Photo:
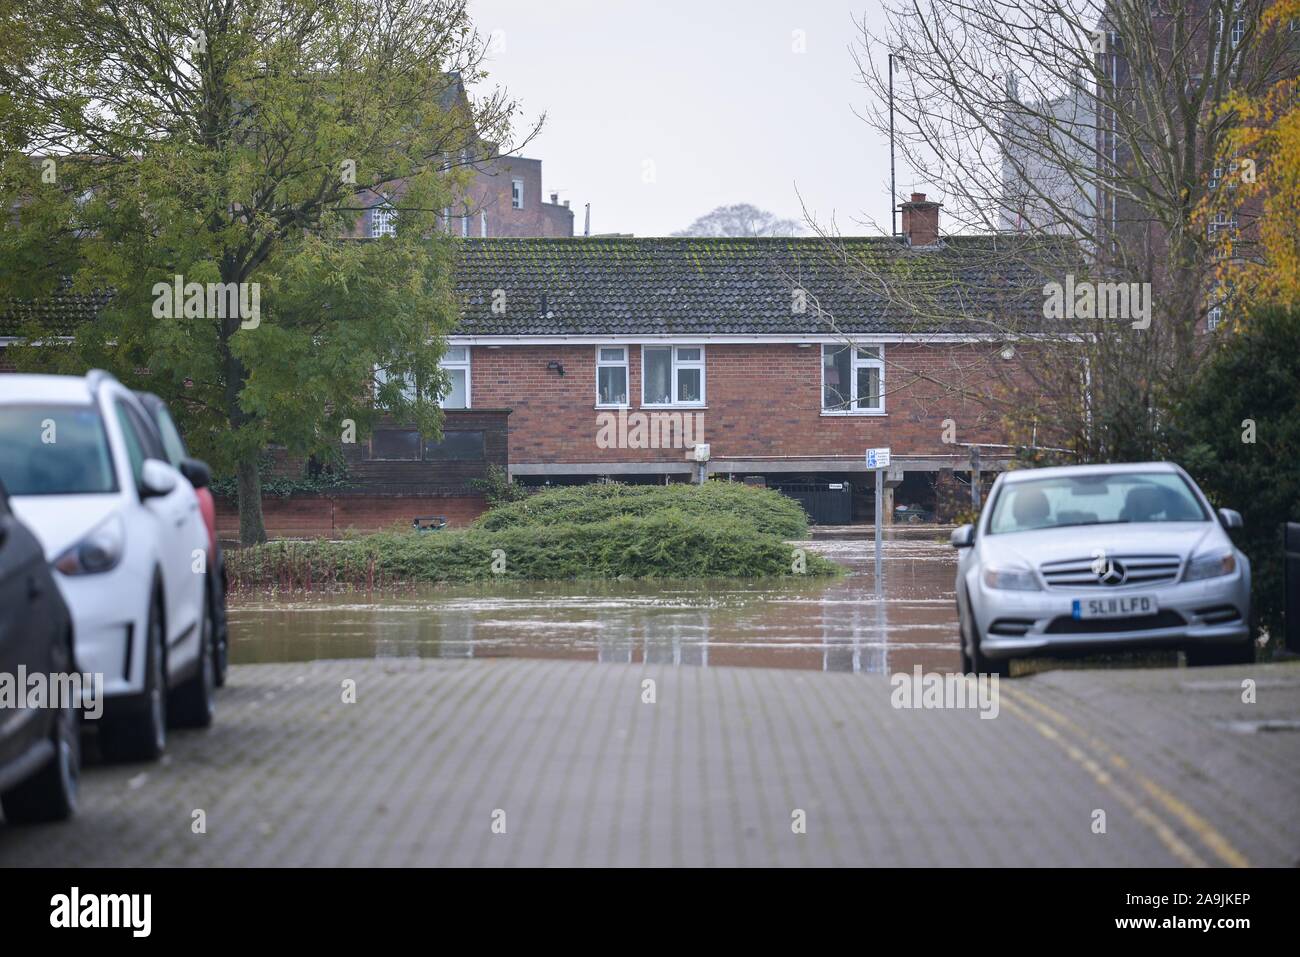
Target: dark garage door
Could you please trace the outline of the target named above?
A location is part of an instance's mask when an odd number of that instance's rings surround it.
[[[852,522],[852,486],[849,482],[810,483],[773,484],[769,486],[799,502],[804,508],[813,524],[828,525],[846,525]]]

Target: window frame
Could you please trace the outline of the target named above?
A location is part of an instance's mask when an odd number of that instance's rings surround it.
[[[445,372],[455,370],[465,370],[465,405],[461,407],[449,407],[455,410],[472,408],[472,348],[467,345],[448,345],[446,350],[459,349],[464,349],[464,360],[448,360],[446,353],[439,361],[439,369]],[[450,408],[441,404],[446,396],[439,396],[437,400],[439,407],[444,409]]]
[[[447,350],[463,349],[465,353],[465,360],[448,360],[445,353],[439,361],[439,369],[443,371],[454,370],[464,370],[466,374],[465,379],[466,404],[462,407],[450,407],[454,410],[467,409],[471,408],[472,385],[472,348],[467,345],[448,345]],[[410,402],[419,401],[424,389],[417,383],[409,386],[403,385],[403,391]],[[373,375],[375,395],[380,385],[387,381],[388,372],[376,364]],[[442,408],[448,408],[441,403],[446,396],[438,396],[433,400]]]
[[[524,209],[524,180],[521,178],[512,178],[511,183],[512,187],[511,200],[512,208],[520,210]]]
[[[887,415],[886,396],[885,348],[883,343],[822,343],[819,357],[820,379],[819,402],[820,414],[824,416],[880,416]],[[849,407],[845,409],[829,409],[825,406],[826,376],[826,350],[853,349],[849,370],[851,387]],[[860,368],[874,368],[878,369],[879,393],[877,407],[859,409],[861,399],[858,393],[858,372]],[[860,358],[859,351],[873,348],[878,351],[878,358]]]
[[[370,226],[369,233],[371,240],[390,236],[395,237],[396,231],[397,209],[386,200],[371,207],[370,212]]]
[[[595,407],[606,409],[620,409],[629,408],[631,395],[629,346],[624,345],[597,345],[595,353],[596,362],[595,383]],[[600,372],[604,368],[623,368],[625,380],[625,401],[621,403],[601,403]],[[607,360],[602,358],[602,351],[608,349],[619,349],[622,354],[622,360]]]
[[[1235,238],[1240,225],[1234,210],[1215,209],[1213,216],[1207,223],[1207,239],[1211,242],[1219,242],[1224,232],[1230,233],[1230,238]]]
[[[707,406],[707,394],[706,349],[703,344],[686,343],[674,344],[650,344],[642,345],[640,350],[641,370],[641,408],[703,408]],[[654,403],[646,401],[645,391],[646,385],[645,365],[647,352],[656,349],[668,349],[670,353],[670,374],[671,394],[669,403]],[[700,399],[696,401],[681,401],[679,396],[678,368],[693,369],[700,369]],[[698,349],[701,357],[697,360],[679,360],[677,352],[681,349]]]

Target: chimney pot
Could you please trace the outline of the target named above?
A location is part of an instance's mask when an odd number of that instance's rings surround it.
[[[550,195],[552,204],[558,204],[558,192],[552,192]]]

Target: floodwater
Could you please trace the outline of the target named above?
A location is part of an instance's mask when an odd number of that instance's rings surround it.
[[[892,673],[920,665],[927,671],[955,668],[958,658],[954,596],[955,557],[945,531],[930,527],[887,530],[883,550],[883,598],[877,597],[874,576],[874,543],[870,538],[797,543],[846,565],[851,572],[840,580],[809,579],[767,583],[723,581],[676,583],[622,582],[506,583],[476,586],[429,586],[396,593],[242,598],[230,606],[231,658],[235,664],[371,657],[518,657],[706,665],[730,665]]]

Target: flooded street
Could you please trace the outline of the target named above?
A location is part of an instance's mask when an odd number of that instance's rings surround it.
[[[909,528],[889,532],[884,547],[884,600],[875,597],[873,542],[869,538],[801,543],[849,567],[849,575],[835,581],[599,582],[503,583],[495,586],[425,587],[380,596],[357,592],[340,595],[232,598],[230,613],[233,663],[260,663],[352,658],[399,657],[481,658],[490,657],[555,658],[625,663],[756,666],[832,671],[896,672],[920,664],[927,670],[948,668],[956,664],[957,650],[953,584],[956,557],[941,530]]]

